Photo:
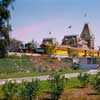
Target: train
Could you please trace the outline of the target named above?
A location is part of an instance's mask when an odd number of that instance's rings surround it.
[[[94,57],[100,56],[100,51],[98,50],[91,49],[90,51],[90,49],[86,49],[74,47],[64,45],[54,46],[51,45],[50,47],[50,45],[45,47],[47,51],[44,53],[48,53],[52,55],[60,55],[73,56],[96,56]]]
[[[91,49],[86,49],[75,47],[64,45],[46,45],[42,46],[42,47],[31,50],[31,51],[26,49],[22,49],[22,51],[20,50],[17,52],[30,53],[35,53],[42,54],[46,54],[49,55],[47,54],[53,55],[57,55],[61,56],[59,55],[70,56],[93,56],[97,57],[100,56],[100,50],[95,50],[93,49],[89,50]]]

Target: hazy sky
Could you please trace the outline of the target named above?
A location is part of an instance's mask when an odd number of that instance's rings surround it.
[[[100,17],[100,0],[16,0],[16,1],[14,4],[14,11],[12,11],[12,17],[11,21],[13,32],[12,30],[11,36],[17,38],[15,39],[21,40],[25,42],[31,41],[33,39],[40,43],[41,42],[43,38],[50,37],[56,37],[59,42],[61,42],[61,41],[65,34],[66,35],[75,34],[80,35],[81,32],[84,24],[85,22],[89,22],[90,24],[91,29],[95,36],[95,45],[98,46],[100,45],[100,27],[99,29],[100,23],[99,19]],[[69,24],[70,25],[73,27],[70,29],[68,29]],[[87,13],[87,17],[84,17],[84,14]],[[52,32],[51,36],[47,33]]]

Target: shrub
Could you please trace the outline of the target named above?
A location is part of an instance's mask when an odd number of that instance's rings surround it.
[[[64,87],[65,79],[63,76],[61,78],[60,74],[53,74],[55,75],[51,75],[50,80],[48,81],[50,81],[51,95],[52,100],[58,100],[63,92],[64,91]]]
[[[27,82],[23,80],[22,83],[20,83],[17,89],[18,90],[17,93],[16,98],[17,96],[18,100],[27,100],[28,97],[26,95],[26,88]]]
[[[18,89],[18,96],[20,100],[36,100],[37,93],[39,88],[39,80],[35,79],[31,79],[33,80],[30,82],[23,81],[20,85]]]
[[[29,98],[29,100],[36,100],[37,93],[39,89],[39,80],[35,79],[32,79],[32,81],[27,83],[26,88],[26,93]]]
[[[78,76],[78,78],[80,82],[81,87],[86,87],[88,85],[89,81],[89,75],[86,73],[82,73],[84,74],[80,73]]]
[[[80,69],[80,68],[79,64],[74,63],[72,67],[72,69],[76,70],[79,69]]]
[[[15,95],[17,92],[17,88],[18,86],[16,82],[11,80],[10,81],[6,81],[6,82],[2,87],[2,91],[3,89],[4,95],[6,100],[12,100]]]
[[[93,84],[93,86],[94,90],[98,93],[96,94],[100,94],[100,72],[99,72],[94,79]]]

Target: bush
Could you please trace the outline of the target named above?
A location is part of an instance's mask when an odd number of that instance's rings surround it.
[[[35,79],[31,79],[33,80],[30,82],[23,81],[20,85],[18,89],[18,91],[17,96],[18,96],[20,100],[36,100],[37,93],[39,89],[39,80]]]
[[[36,100],[38,89],[39,91],[39,80],[35,79],[31,79],[33,80],[29,82],[23,81],[21,81],[23,82],[19,84],[17,83],[15,82],[17,81],[11,81],[13,80],[7,81],[6,82],[2,87],[2,92],[3,90],[5,100],[11,100],[15,99],[20,100]]]
[[[37,93],[39,89],[39,80],[35,79],[37,80],[33,79],[32,80],[32,81],[27,83],[26,87],[26,91],[27,95],[29,98],[29,100],[36,100]]]
[[[27,82],[23,80],[21,84],[20,83],[17,89],[17,91],[16,98],[18,98],[18,100],[27,100],[26,91],[26,86]]]
[[[18,85],[17,84],[15,81],[9,80],[11,81],[6,81],[6,82],[2,87],[2,91],[3,89],[4,95],[6,100],[12,100],[15,95],[16,94]]]
[[[74,63],[72,67],[72,69],[76,70],[79,69],[80,69],[79,64]]]
[[[93,86],[94,90],[98,93],[96,94],[100,94],[100,72],[99,72],[94,79],[93,84]]]
[[[60,74],[53,74],[55,75],[51,75],[50,80],[48,81],[50,81],[51,95],[52,100],[58,100],[63,92],[64,90],[65,78],[62,76],[61,78]]]
[[[88,85],[89,81],[89,75],[86,73],[82,74],[81,72],[78,77],[78,78],[80,82],[81,87],[86,87]]]

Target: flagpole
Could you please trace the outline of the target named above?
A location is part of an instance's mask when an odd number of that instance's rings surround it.
[[[72,26],[73,25],[70,25],[66,28],[68,29],[68,33],[70,33],[69,30],[71,30]]]
[[[49,32],[49,38],[53,38],[51,37],[50,37],[52,33],[53,32]]]
[[[84,17],[85,23],[89,23],[88,20],[88,16],[86,12],[84,15]]]

